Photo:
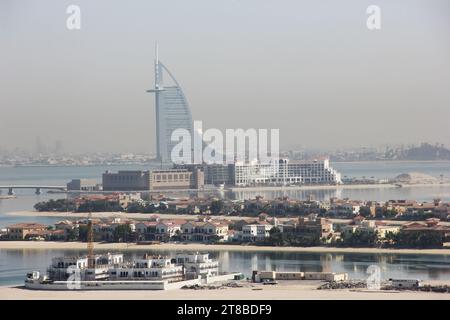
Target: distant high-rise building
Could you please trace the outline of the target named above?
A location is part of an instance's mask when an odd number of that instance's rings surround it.
[[[172,162],[171,157],[172,148],[179,142],[177,141],[171,142],[171,136],[174,130],[179,129],[185,129],[190,133],[190,137],[193,138],[193,124],[191,112],[185,96],[180,86],[174,77],[166,67],[159,61],[158,52],[158,47],[156,44],[155,71],[155,88],[146,92],[155,93],[156,121],[156,130],[157,156],[158,160],[164,163],[168,163]],[[170,82],[164,83],[163,78],[163,73],[168,75]]]
[[[39,136],[37,136],[36,139],[36,145],[35,150],[37,154],[45,154],[47,150],[46,151],[46,147],[42,141],[41,137]]]
[[[55,142],[54,153],[58,155],[62,153],[63,149],[63,145],[61,140],[56,140]]]

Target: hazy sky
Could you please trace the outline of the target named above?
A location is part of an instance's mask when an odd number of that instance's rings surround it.
[[[438,142],[450,145],[450,0],[307,0],[166,0],[162,1],[136,0],[0,0],[0,148],[35,148],[37,135],[49,146],[61,139],[65,151],[127,151],[153,152],[155,147],[154,97],[144,91],[153,86],[154,42],[159,41],[161,59],[181,84],[190,104],[194,119],[203,120],[204,128],[280,128],[281,147],[313,147],[326,148],[403,143]],[[382,29],[370,32],[366,26],[366,8],[372,4],[380,6],[382,11]],[[81,6],[81,30],[69,31],[66,27],[66,9],[71,3]]]

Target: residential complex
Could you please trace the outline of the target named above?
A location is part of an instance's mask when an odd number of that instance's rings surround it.
[[[439,219],[431,218],[421,222],[414,222],[398,224],[377,220],[368,220],[357,214],[350,222],[344,221],[339,222],[319,217],[315,214],[299,217],[283,218],[269,217],[263,213],[256,218],[245,217],[240,220],[222,219],[198,216],[196,220],[170,219],[161,219],[157,216],[151,216],[149,221],[124,220],[119,218],[109,219],[92,219],[95,241],[118,242],[116,241],[137,242],[149,241],[166,242],[174,241],[211,243],[222,242],[253,243],[269,243],[273,240],[272,233],[286,235],[287,239],[298,239],[297,245],[310,246],[325,244],[335,244],[361,232],[374,234],[374,241],[379,244],[389,244],[393,235],[401,233],[405,237],[409,239],[419,239],[425,235],[438,238],[445,242],[450,240],[450,227],[441,223]],[[52,226],[25,223],[12,225],[6,228],[6,233],[0,238],[4,240],[41,240],[66,241],[81,240],[81,229],[86,227],[88,222],[85,218],[77,221],[61,221]],[[124,236],[123,231],[128,234]]]
[[[34,223],[18,223],[16,224],[10,225],[7,229],[7,238],[10,240],[23,240],[27,238],[31,235],[44,235],[47,230],[47,226],[42,224]]]
[[[235,163],[231,170],[232,180],[232,184],[238,186],[269,185],[287,185],[310,184],[338,184],[342,183],[341,176],[337,171],[330,166],[328,159],[304,161],[290,161],[287,159],[280,159],[277,163],[263,164],[258,162],[250,163]]]

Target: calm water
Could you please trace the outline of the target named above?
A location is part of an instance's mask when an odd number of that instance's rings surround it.
[[[0,167],[0,184],[34,184],[65,185],[70,179],[83,178],[96,179],[100,184],[101,180],[101,174],[107,170],[113,171],[124,170],[148,170],[156,167],[140,165],[117,165],[115,166],[81,166],[59,167]],[[384,178],[392,178],[399,174],[411,172],[419,172],[438,177],[442,174],[445,178],[450,178],[450,161],[420,162],[398,162],[392,161],[388,162],[378,161],[376,162],[332,162],[331,165],[341,173],[343,177],[355,177],[360,178],[364,177],[368,178],[373,177],[381,179]]]
[[[214,257],[220,259],[222,271],[238,271],[250,276],[252,270],[256,269],[279,270],[348,272],[351,278],[364,278],[367,267],[371,264],[377,264],[381,267],[383,278],[396,277],[426,279],[450,279],[450,257],[443,255],[353,254],[317,254],[266,252],[262,253],[248,252],[213,252]],[[239,192],[235,193],[223,192],[217,195],[237,199],[251,198],[259,194],[269,198],[286,195],[292,198],[303,199],[312,192],[320,201],[334,196],[356,199],[387,200],[392,199],[416,199],[426,201],[438,197],[450,202],[450,187],[426,187],[386,189],[382,188],[372,189],[350,189],[338,191],[328,190],[277,192]],[[101,175],[106,169],[112,171],[138,169],[149,169],[149,167],[134,165],[132,166],[51,167],[24,167],[10,168],[0,167],[0,185],[11,184],[37,184],[64,185],[73,178],[86,178],[97,179],[100,183]],[[369,162],[365,163],[336,163],[332,165],[341,172],[344,177],[363,177],[390,178],[405,172],[420,172],[439,177],[442,173],[446,178],[450,177],[450,162]],[[45,270],[52,257],[80,253],[76,251],[44,250],[0,250],[0,285],[18,284],[23,282],[24,274],[31,270]],[[8,216],[7,212],[26,210],[31,210],[36,202],[66,196],[62,194],[46,194],[36,195],[31,191],[23,191],[17,190],[17,199],[0,200],[0,228],[16,222],[33,221],[50,224],[56,222],[59,218],[35,218]],[[128,259],[144,252],[127,252]]]
[[[368,266],[374,264],[378,265],[381,269],[382,279],[395,278],[404,278],[428,280],[450,280],[450,256],[438,255],[358,254],[323,254],[266,252],[262,253],[250,252],[218,251],[210,253],[212,257],[219,259],[222,271],[241,272],[250,278],[252,270],[306,271],[320,271],[347,272],[352,279],[365,279]],[[22,284],[26,273],[33,270],[45,271],[52,257],[64,255],[75,255],[84,253],[77,251],[47,250],[0,250],[0,285],[9,285]],[[142,256],[146,251],[125,252],[126,258],[131,259]],[[168,256],[173,256],[176,252],[165,252]]]

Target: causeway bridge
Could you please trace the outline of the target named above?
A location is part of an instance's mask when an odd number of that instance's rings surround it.
[[[67,190],[66,186],[59,186],[39,185],[9,185],[3,186],[5,185],[0,185],[0,195],[2,192],[2,190],[8,190],[8,195],[14,195],[14,190],[17,189],[34,189],[37,195],[41,194],[41,190],[50,190],[67,191]]]

